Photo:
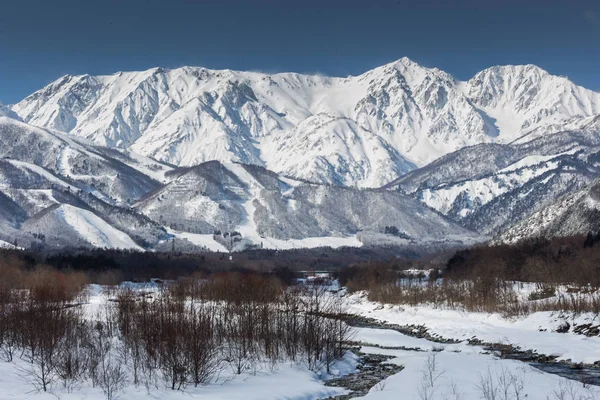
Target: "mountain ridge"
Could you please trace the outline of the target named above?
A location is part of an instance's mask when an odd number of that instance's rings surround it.
[[[480,236],[455,224],[417,200],[399,193],[378,189],[361,189],[320,184],[288,178],[260,166],[209,161],[196,166],[174,168],[126,151],[101,147],[49,129],[36,127],[5,117],[0,117],[0,139],[9,146],[0,147],[0,240],[27,248],[41,249],[88,248],[99,247],[167,251],[174,245],[183,251],[226,251],[257,247],[276,248],[377,245],[383,243],[399,246],[453,246],[477,241]],[[395,225],[404,236],[385,235],[387,225]]]
[[[600,230],[600,180],[596,179],[583,187],[579,190],[570,192],[557,199],[546,207],[532,214],[525,219],[515,224],[503,232],[494,239],[494,243],[512,244],[523,240],[535,238],[547,238],[578,235],[584,235],[590,232],[597,234]]]
[[[101,145],[128,149],[170,164],[188,166],[211,160],[261,165],[280,173],[317,182],[360,187],[377,187],[462,147],[481,143],[514,141],[525,135],[533,137],[560,130],[568,123],[577,125],[582,118],[600,114],[600,94],[575,85],[566,78],[555,76],[533,65],[489,67],[466,81],[460,81],[438,68],[426,68],[405,57],[356,76],[332,77],[294,73],[271,74],[228,70],[212,70],[200,67],[156,68],[138,72],[120,72],[110,75],[65,75],[11,107],[23,120],[32,124],[53,128],[90,139]],[[336,146],[337,138],[343,138],[354,146]]]
[[[167,238],[184,241],[186,247],[207,246],[218,249],[234,245],[222,233],[237,230],[241,247],[266,243],[275,248],[320,242],[353,246],[361,243],[454,242],[497,235],[568,193],[586,186],[600,174],[600,95],[531,64],[489,67],[463,82],[438,68],[426,68],[405,57],[356,76],[332,77],[294,73],[266,73],[186,67],[115,73],[111,75],[65,75],[14,105],[0,108],[0,138],[9,145],[0,150],[0,199],[8,210],[0,215],[0,224],[35,244],[57,229],[69,233],[70,242],[161,249]],[[384,233],[388,224],[397,225],[400,236],[395,239]],[[50,243],[61,243],[61,238],[52,238]]]

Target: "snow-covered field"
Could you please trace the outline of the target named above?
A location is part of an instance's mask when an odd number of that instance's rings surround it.
[[[592,363],[600,360],[600,337],[587,337],[570,333],[557,333],[553,331],[564,319],[547,312],[533,314],[525,318],[507,319],[495,314],[473,313],[437,309],[429,306],[412,307],[386,306],[366,300],[363,293],[349,295],[350,312],[391,324],[408,325],[425,325],[429,331],[448,339],[460,340],[460,343],[442,344],[418,338],[410,337],[390,329],[358,328],[354,340],[367,344],[386,347],[404,347],[416,350],[392,350],[366,345],[361,348],[362,352],[373,354],[385,354],[393,357],[389,362],[404,366],[403,370],[377,385],[363,399],[452,399],[475,400],[492,398],[501,399],[600,399],[600,387],[592,386],[585,387],[582,383],[544,372],[524,362],[496,358],[481,347],[467,344],[467,339],[476,337],[486,342],[510,343],[548,355],[557,355],[559,359],[577,362]],[[482,386],[497,390],[497,397],[484,397]],[[598,321],[592,315],[583,315],[576,318],[576,322]],[[514,390],[521,386],[519,398]],[[504,398],[505,386],[510,394]],[[435,363],[435,371],[429,368]]]
[[[387,306],[367,301],[362,293],[346,295],[350,312],[395,324],[424,324],[433,332],[447,338],[458,339],[460,343],[442,344],[405,335],[391,329],[356,328],[352,340],[363,343],[359,351],[369,354],[382,354],[392,357],[386,362],[401,365],[404,369],[372,387],[366,396],[357,398],[389,400],[394,399],[449,399],[476,400],[492,398],[505,400],[512,399],[545,400],[563,399],[582,400],[600,399],[600,387],[592,386],[585,387],[579,382],[541,371],[521,361],[499,359],[481,347],[467,344],[465,340],[474,336],[485,341],[508,342],[573,361],[593,362],[600,359],[600,338],[588,338],[569,333],[563,334],[553,332],[560,319],[549,313],[537,313],[525,318],[505,319],[498,315],[470,313],[436,309],[432,307],[410,307]],[[189,386],[179,391],[170,390],[161,385],[151,387],[127,385],[118,398],[123,399],[322,399],[347,393],[346,389],[325,386],[326,375],[312,372],[302,364],[287,362],[273,369],[268,367],[235,375],[226,369],[207,385],[196,388]],[[101,389],[83,385],[70,391],[57,385],[48,393],[35,391],[26,376],[27,363],[16,358],[14,363],[0,362],[0,399],[101,399],[106,398]],[[108,297],[100,286],[91,286],[89,302],[85,306],[86,316],[94,316],[105,306]],[[332,369],[332,376],[341,376],[356,371],[357,359],[351,352]],[[497,392],[496,397],[484,397],[484,388]]]
[[[325,386],[318,375],[301,366],[285,364],[280,366],[276,371],[265,370],[237,375],[225,374],[212,384],[196,388],[192,386],[182,391],[174,391],[160,385],[149,389],[143,386],[138,387],[128,385],[118,399],[208,399],[212,400],[241,399],[257,400],[268,399],[319,399],[346,393],[344,389]],[[14,363],[0,362],[0,400],[19,399],[60,399],[65,400],[86,399],[93,400],[106,398],[101,389],[84,386],[74,389],[71,393],[66,389],[60,387],[53,389],[51,393],[37,392],[24,376],[23,372],[28,366],[26,362],[18,360]],[[340,372],[350,372],[354,367],[355,363],[351,358],[344,363],[340,363]]]
[[[284,250],[299,248],[313,248],[326,247],[337,248],[346,246],[349,247],[360,247],[364,244],[355,236],[347,237],[312,237],[301,239],[292,239],[286,240],[264,237],[260,237],[256,232],[245,228],[244,232],[250,236],[245,238],[249,238],[253,245],[259,246],[265,249]],[[167,228],[168,232],[178,238],[187,240],[196,245],[206,247],[211,251],[226,252],[230,252],[224,245],[214,240],[212,234],[198,234],[174,230]]]
[[[301,239],[297,239],[283,240],[271,238],[260,238],[264,248],[284,250],[298,248],[309,248],[328,247],[335,248],[347,246],[348,247],[361,247],[363,244],[359,241],[357,237],[353,236],[351,237],[312,237]]]
[[[572,324],[591,323],[596,324],[600,323],[600,317],[592,314],[583,314],[576,317],[550,312],[537,312],[524,317],[506,318],[499,314],[479,313],[442,309],[429,305],[413,306],[384,305],[366,300],[362,292],[350,296],[350,312],[355,314],[373,318],[383,322],[401,325],[422,325],[427,327],[430,333],[434,333],[444,338],[465,341],[474,337],[488,343],[506,343],[521,347],[524,350],[534,350],[541,354],[557,356],[559,360],[569,360],[573,362],[593,363],[600,360],[600,337],[588,337],[572,333],[557,333],[556,329],[566,321]]]
[[[224,367],[209,385],[196,387],[189,385],[183,390],[172,390],[166,387],[163,381],[159,380],[149,388],[142,384],[136,386],[129,384],[114,399],[209,399],[213,400],[238,399],[260,400],[265,399],[319,399],[349,393],[343,388],[326,386],[324,382],[326,378],[340,376],[356,371],[357,357],[349,351],[344,359],[336,362],[332,367],[329,376],[325,370],[313,372],[302,362],[283,362],[274,366],[268,363],[239,374],[234,374],[229,367]],[[15,357],[13,362],[5,362],[0,351],[0,400],[17,399],[62,399],[66,400],[83,399],[106,399],[102,389],[83,383],[69,389],[62,387],[62,383],[55,383],[49,393],[36,390],[29,376],[30,365],[25,361]],[[101,286],[91,285],[88,291],[90,300],[83,306],[85,318],[96,318],[103,313],[110,297]],[[130,288],[152,292],[157,289],[155,285],[125,284]]]
[[[541,354],[557,356],[559,360],[569,360],[573,362],[593,363],[600,360],[600,337],[587,337],[571,333],[558,333],[554,330],[566,320],[571,323],[598,323],[598,316],[587,314],[569,318],[548,312],[535,313],[523,318],[507,319],[498,314],[474,313],[441,309],[430,306],[417,307],[384,305],[366,300],[366,293],[356,293],[349,296],[350,312],[386,323],[402,325],[422,325],[427,327],[429,333],[436,334],[446,339],[460,340],[459,343],[442,344],[407,336],[393,330],[368,328],[357,329],[355,340],[367,344],[386,347],[403,347],[420,351],[392,350],[369,346],[362,347],[362,352],[394,356],[390,362],[403,366],[404,370],[373,388],[364,399],[461,399],[474,400],[491,398],[502,399],[600,399],[600,388],[596,386],[585,387],[582,383],[544,372],[524,362],[497,358],[478,346],[468,345],[467,340],[475,337],[485,342],[513,344],[525,350],[534,350]],[[487,386],[491,388],[495,387],[499,394],[495,397],[484,397],[481,386]],[[428,368],[435,355],[436,370],[431,374]],[[437,377],[433,385],[428,384],[426,376]],[[504,386],[509,387],[510,396],[504,398]],[[519,398],[514,391],[516,386],[522,387]]]
[[[266,370],[238,375],[222,375],[220,379],[209,385],[196,388],[192,386],[182,391],[175,391],[168,389],[161,385],[148,389],[144,386],[136,387],[132,385],[126,387],[122,394],[116,398],[125,400],[152,399],[206,399],[215,400],[238,399],[260,400],[265,399],[320,399],[345,393],[348,391],[338,388],[325,386],[319,376],[300,366],[286,364],[273,371]],[[81,399],[98,400],[106,398],[101,389],[84,386],[76,389],[71,392],[60,387],[53,389],[51,393],[37,392],[27,380],[22,371],[27,369],[27,363],[19,360],[14,363],[0,362],[0,400],[19,399],[53,399],[70,400]],[[351,371],[355,363],[350,358],[346,363],[340,365],[341,371]]]
[[[567,398],[592,400],[599,398],[600,394],[597,387],[584,388],[582,384],[540,371],[520,361],[508,360],[496,360],[491,356],[478,353],[481,349],[464,346],[450,346],[441,351],[433,352],[394,350],[386,350],[374,347],[363,347],[362,352],[389,355],[394,357],[388,362],[404,366],[401,372],[390,377],[370,390],[366,396],[359,398],[384,400],[401,399],[450,399],[477,400],[490,398],[499,399],[518,399],[541,400]],[[495,397],[484,397],[482,387],[495,388]],[[556,392],[574,393],[575,397],[555,397]],[[428,376],[430,371],[428,365],[435,364],[431,381]],[[503,393],[506,387],[508,396]]]

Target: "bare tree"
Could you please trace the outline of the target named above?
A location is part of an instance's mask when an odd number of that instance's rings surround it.
[[[444,400],[461,400],[462,398],[462,394],[456,382],[452,381],[449,386],[448,393],[446,393],[443,397]]]
[[[98,321],[94,330],[94,342],[97,367],[96,376],[96,380],[106,396],[107,400],[113,400],[124,388],[126,384],[126,375],[122,365],[122,361],[117,356],[118,352],[113,347],[112,338],[109,334],[109,330],[102,322]]]
[[[99,384],[106,396],[107,400],[114,400],[122,391],[126,384],[126,375],[121,363],[112,353],[106,357],[102,359]]]
[[[201,384],[205,384],[209,382],[212,376],[220,368],[220,362],[218,358],[218,349],[215,345],[213,339],[213,317],[211,308],[200,306],[200,309],[192,303],[188,315],[189,321],[188,328],[184,337],[184,349],[189,367],[189,372],[191,376],[191,380],[196,387]]]
[[[422,377],[420,385],[418,389],[419,400],[432,400],[437,388],[437,382],[444,373],[444,370],[439,370],[437,360],[437,352],[430,352],[425,361],[424,366],[421,372]]]
[[[583,388],[585,392],[582,394],[577,385],[571,380],[561,380],[559,383],[559,387],[553,391],[550,395],[546,396],[546,400],[597,400],[600,396],[600,392],[595,390],[591,387]]]
[[[489,368],[486,373],[480,375],[479,383],[477,387],[480,392],[483,399],[486,400],[494,400],[499,399],[499,387],[494,378]]]

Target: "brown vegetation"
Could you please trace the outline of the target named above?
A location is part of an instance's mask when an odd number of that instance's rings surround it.
[[[426,304],[454,309],[458,308],[479,312],[498,312],[511,315],[526,314],[537,311],[567,311],[576,313],[587,312],[600,313],[600,245],[596,245],[596,236],[546,240],[531,240],[516,245],[488,246],[479,246],[456,252],[443,266],[397,260],[390,262],[378,262],[350,268],[340,273],[340,278],[350,291],[367,290],[371,300],[386,303],[417,305]],[[526,299],[520,298],[518,288],[525,282],[536,284],[537,290]],[[424,269],[435,267],[427,280],[424,275],[408,275],[403,271],[416,267]],[[558,286],[570,288],[566,293],[557,293]]]
[[[154,386],[161,382],[175,391],[189,385],[199,386],[210,382],[224,369],[236,374],[267,367],[272,368],[284,361],[304,363],[310,369],[330,368],[333,362],[343,356],[351,329],[340,318],[345,311],[339,296],[330,296],[320,287],[288,288],[273,276],[236,272],[215,274],[207,277],[198,275],[163,284],[160,290],[150,292],[121,288],[114,291],[111,301],[92,318],[84,316],[81,308],[84,280],[80,273],[67,273],[45,268],[27,269],[18,259],[8,257],[0,260],[0,273],[4,278],[0,287],[0,353],[7,362],[17,357],[27,362],[22,372],[38,390],[43,391],[60,382],[68,389],[83,381],[102,389],[108,399],[113,399],[128,382],[138,385]]]

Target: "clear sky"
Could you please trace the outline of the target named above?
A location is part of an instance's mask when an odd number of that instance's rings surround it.
[[[461,79],[468,79],[476,72],[492,65],[534,63],[552,73],[567,76],[576,83],[600,91],[600,0],[540,1],[536,0],[420,1],[390,0],[245,0],[77,0],[0,0],[0,101],[7,103],[15,102],[64,74],[108,74],[121,70],[140,70],[157,66],[172,67],[187,65],[273,72],[292,71],[340,76],[353,75],[406,56],[426,66],[436,66]]]

